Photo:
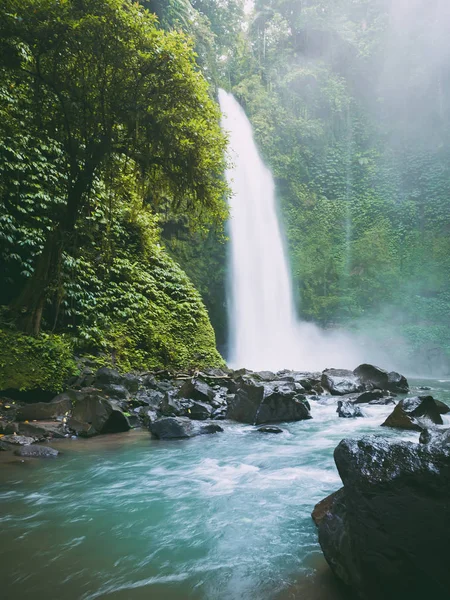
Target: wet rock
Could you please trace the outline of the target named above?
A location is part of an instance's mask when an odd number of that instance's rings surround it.
[[[118,384],[102,384],[101,389],[102,393],[108,397],[115,400],[126,400],[130,397],[130,393],[126,387],[122,385]]]
[[[416,389],[423,391],[427,391],[431,390],[431,387],[427,386],[420,386]]]
[[[379,400],[383,398],[386,394],[383,390],[371,390],[370,391],[366,391],[358,395],[354,400],[354,404],[359,404],[368,403],[375,400]]]
[[[423,396],[419,397],[406,398],[400,401],[393,411],[381,426],[410,430],[421,431],[431,423],[438,424],[443,424],[439,410],[432,396]]]
[[[431,428],[425,430],[421,432],[419,440],[420,444],[428,444],[439,447],[446,447],[450,446],[450,428]]]
[[[36,441],[35,437],[19,435],[6,435],[1,438],[2,443],[18,446],[18,445],[23,446],[31,444]]]
[[[66,437],[66,431],[64,423],[51,421],[38,421],[40,422],[26,423],[19,423],[19,432],[23,435],[33,437],[37,439],[50,438],[60,439]]]
[[[256,431],[258,432],[275,434],[284,433],[284,430],[278,427],[274,426],[262,426],[264,427],[259,427]]]
[[[205,403],[198,401],[190,401],[189,406],[187,409],[187,416],[194,420],[206,420],[212,418],[213,410],[211,406]]]
[[[132,373],[128,373],[122,376],[122,384],[131,394],[135,394],[138,390],[140,385],[140,380],[138,376]]]
[[[224,420],[228,417],[227,416],[228,407],[226,406],[227,405],[216,408],[213,412],[211,418],[214,420]]]
[[[32,458],[54,458],[59,455],[59,451],[55,449],[48,446],[34,444],[25,446],[24,446],[14,451],[14,454],[21,457]]]
[[[159,439],[182,439],[194,437],[199,435],[215,433],[223,431],[221,427],[215,423],[201,424],[196,423],[185,417],[163,417],[149,424],[149,429],[153,436]]]
[[[201,402],[210,402],[214,397],[214,392],[212,388],[205,382],[198,379],[186,380],[181,387],[178,392],[178,397],[183,398],[194,400]]]
[[[360,364],[353,372],[356,377],[366,386],[383,390],[389,390],[393,392],[403,393],[407,393],[409,389],[408,382],[404,376],[395,372],[388,372],[376,366],[368,364]]]
[[[322,373],[321,382],[321,386],[330,392],[331,394],[340,396],[361,391],[363,388],[358,378],[354,375],[352,371],[341,369],[327,369]]]
[[[273,383],[265,385],[249,380],[242,382],[239,390],[229,404],[227,418],[240,422],[252,424],[258,424],[293,421],[297,421],[311,418],[309,405],[304,396],[297,393],[293,383],[285,382],[279,384]]]
[[[361,410],[360,407],[348,401],[343,401],[339,400],[337,404],[337,412],[340,418],[350,418],[365,417]]]
[[[395,405],[395,401],[393,397],[391,396],[385,396],[378,399],[372,400],[369,403],[369,405],[391,405],[389,404]]]
[[[4,435],[13,434],[19,431],[19,424],[15,422],[10,421],[0,420],[0,434]]]
[[[51,402],[42,402],[31,404],[22,405],[17,412],[17,420],[21,421],[46,420],[52,419],[58,417],[62,417],[72,410],[71,394],[67,392],[55,397]]]
[[[110,368],[106,367],[102,367],[96,372],[95,377],[95,383],[99,384],[118,385],[122,385],[122,378],[121,374],[117,370]]]
[[[343,440],[334,451],[335,461],[345,488],[329,501],[318,522],[319,541],[325,556],[336,576],[358,593],[362,600],[422,600],[429,597],[438,600],[447,598],[450,587],[450,571],[448,567],[447,537],[442,533],[450,531],[450,448],[405,442],[391,443],[382,438],[373,436],[355,440]]]
[[[331,494],[325,498],[321,501],[315,506],[311,516],[316,526],[319,526],[325,515],[329,514],[331,510],[336,499],[343,495],[343,487],[341,489]]]
[[[239,389],[230,402],[227,413],[227,418],[240,422],[253,424],[255,421],[256,415],[264,397],[264,387],[261,383],[257,383],[252,381],[242,382]]]
[[[68,421],[68,427],[73,430],[79,435],[88,437],[102,433],[112,433],[128,431],[130,426],[122,411],[110,401],[102,397],[95,391],[87,389],[75,393],[71,418]]]
[[[435,399],[434,400],[434,401],[438,408],[440,414],[448,414],[450,411],[450,407],[445,403],[439,400]]]

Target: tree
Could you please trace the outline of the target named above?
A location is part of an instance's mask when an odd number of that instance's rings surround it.
[[[225,139],[220,130],[218,109],[209,96],[207,83],[195,68],[194,55],[188,39],[181,33],[165,33],[156,27],[156,18],[137,4],[127,0],[5,0],[3,14],[0,22],[1,66],[6,74],[0,84],[18,86],[32,99],[31,118],[43,139],[53,139],[63,147],[65,171],[61,173],[64,196],[63,208],[53,214],[53,225],[35,265],[33,274],[13,303],[14,310],[19,312],[21,327],[25,332],[37,334],[40,329],[43,309],[59,271],[63,253],[87,204],[95,180],[115,157],[122,156],[135,164],[147,189],[147,201],[156,202],[162,197],[176,208],[211,219],[223,218],[226,187],[223,177]]]

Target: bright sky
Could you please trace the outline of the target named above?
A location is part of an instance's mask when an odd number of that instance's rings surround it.
[[[254,0],[245,0],[245,4],[244,7],[245,11],[247,14],[251,12],[253,8],[254,4]]]

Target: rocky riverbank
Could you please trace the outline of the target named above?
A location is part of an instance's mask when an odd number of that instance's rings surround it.
[[[115,370],[105,367],[94,372],[86,366],[77,378],[72,380],[66,391],[47,402],[33,402],[33,395],[28,392],[24,398],[17,392],[14,398],[2,397],[0,401],[0,448],[31,456],[54,456],[53,452],[36,449],[19,450],[17,446],[29,446],[38,442],[66,437],[90,437],[101,434],[123,432],[136,427],[147,427],[155,438],[184,438],[221,431],[219,421],[227,419],[237,422],[260,425],[311,419],[311,403],[332,396],[342,398],[338,404],[339,417],[363,416],[358,405],[366,403],[393,403],[394,393],[408,391],[407,379],[396,373],[390,373],[369,365],[361,365],[354,371],[331,369],[316,373],[291,371],[271,372],[253,372],[246,370],[213,369],[191,373],[171,373],[167,371],[121,374]],[[259,431],[276,433],[279,429],[265,427]]]

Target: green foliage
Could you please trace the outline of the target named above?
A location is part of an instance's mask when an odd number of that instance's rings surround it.
[[[0,390],[7,390],[11,389],[23,391],[38,390],[57,393],[61,391],[67,379],[77,373],[77,368],[73,355],[73,344],[67,336],[47,334],[42,334],[38,337],[26,336],[14,330],[0,329]]]

